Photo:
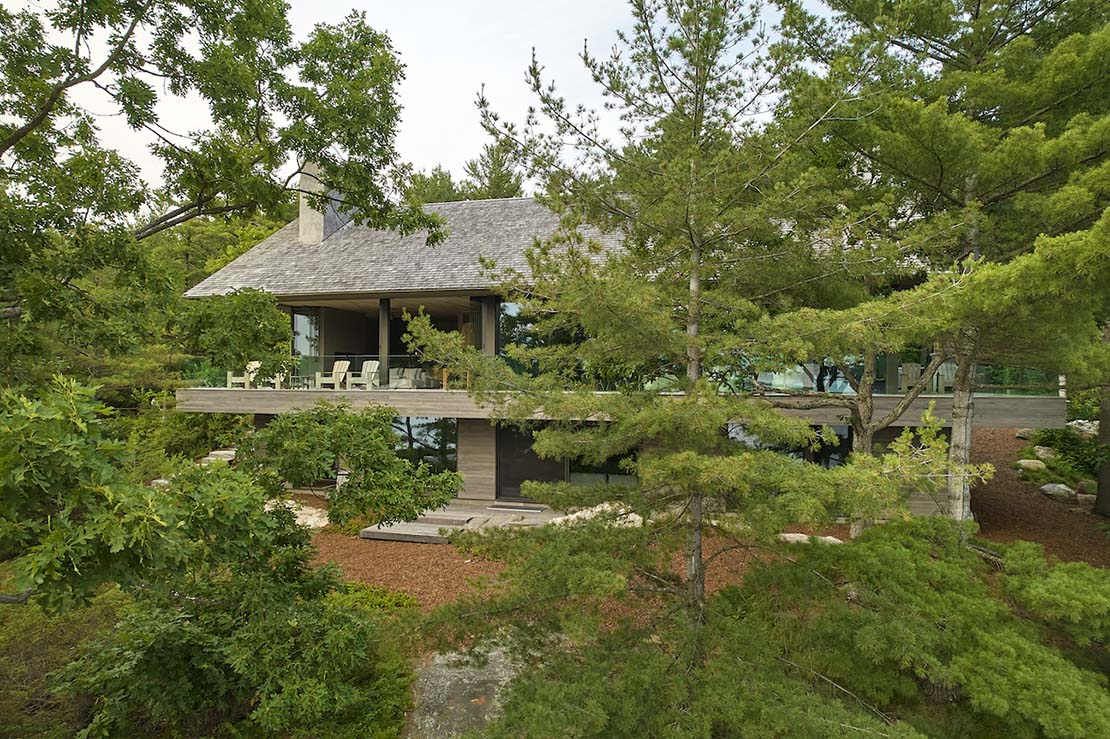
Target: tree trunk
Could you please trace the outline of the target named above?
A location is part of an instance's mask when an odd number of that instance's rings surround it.
[[[1093,512],[1106,516],[1110,516],[1110,454],[1105,450],[1110,449],[1110,389],[1103,389],[1100,396],[1099,429],[1098,439],[1103,448],[1104,456],[1097,475],[1097,496]]]
[[[970,503],[970,488],[967,469],[971,462],[972,425],[974,413],[974,388],[978,342],[977,329],[963,329],[957,341],[956,352],[957,369],[954,379],[951,418],[952,435],[949,448],[947,490],[948,514],[958,520],[967,520],[972,517]]]
[[[688,500],[688,522],[686,536],[685,565],[688,593],[688,607],[693,625],[700,626],[704,620],[705,580],[705,567],[702,554],[703,550],[702,536],[704,509],[704,497],[700,491],[695,491]],[[689,302],[687,325],[689,344],[687,350],[687,377],[693,391],[693,385],[701,379],[701,350],[698,340],[700,329],[700,278],[701,250],[695,245],[691,255],[691,268],[689,282]]]
[[[876,354],[866,352],[863,358],[863,370],[860,380],[855,384],[856,396],[855,407],[852,414],[852,454],[865,455],[873,455],[875,427],[873,422],[874,400],[874,384],[876,376]],[[874,520],[853,518],[850,524],[850,537],[854,538],[875,524]]]

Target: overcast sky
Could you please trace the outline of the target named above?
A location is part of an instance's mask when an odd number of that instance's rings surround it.
[[[497,111],[510,118],[521,119],[532,99],[523,79],[533,47],[570,100],[596,104],[600,100],[578,57],[586,38],[595,52],[609,49],[616,40],[616,29],[631,25],[625,0],[481,0],[292,0],[291,21],[299,36],[307,35],[315,22],[338,22],[353,9],[364,10],[372,26],[388,33],[407,70],[399,96],[404,107],[397,145],[402,158],[425,170],[440,163],[461,177],[464,162],[477,154],[487,139],[480,125],[474,100],[482,84]]]
[[[290,19],[298,39],[305,39],[316,23],[339,23],[353,10],[364,10],[372,27],[387,32],[407,70],[399,92],[403,109],[397,144],[402,159],[425,171],[440,163],[461,178],[465,161],[476,156],[488,139],[480,125],[474,101],[483,84],[496,110],[508,119],[521,120],[533,99],[523,79],[534,46],[550,78],[555,79],[569,100],[597,107],[601,99],[578,58],[586,39],[594,53],[607,53],[616,40],[616,29],[630,27],[630,15],[625,0],[547,0],[543,2],[515,0],[291,0]],[[112,110],[102,95],[89,85],[74,91],[74,98],[98,116],[103,140],[139,165],[147,182],[157,187],[161,181],[161,164],[145,147],[154,137],[129,129],[120,117],[107,114]],[[210,124],[206,109],[200,98],[174,99],[165,94],[158,107],[161,122],[177,133],[206,128]],[[40,8],[50,3],[27,0],[0,0],[1,5],[18,8],[27,2]]]

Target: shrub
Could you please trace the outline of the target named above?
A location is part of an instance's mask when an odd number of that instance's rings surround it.
[[[1070,471],[1087,478],[1096,477],[1100,466],[1110,457],[1110,451],[1099,444],[1097,438],[1085,436],[1070,428],[1038,430],[1033,438],[1035,444],[1051,447],[1056,453],[1056,457],[1044,461],[1051,466],[1061,466],[1062,471]]]
[[[187,735],[210,735],[227,729],[293,737],[395,736],[408,704],[409,670],[405,661],[380,635],[379,617],[405,600],[375,590],[343,589],[333,569],[313,570],[310,537],[285,508],[265,509],[266,493],[244,473],[221,465],[193,469],[174,478],[171,492],[184,510],[176,525],[184,532],[183,571],[166,573],[134,593],[134,601],[119,624],[84,649],[79,659],[54,676],[55,689],[73,697],[89,696],[92,720],[79,736],[124,736],[139,733],[177,732]]]
[[[461,484],[461,476],[449,471],[435,473],[426,465],[401,458],[396,451],[398,439],[391,423],[395,413],[389,407],[373,406],[354,412],[344,405],[322,402],[310,409],[279,415],[257,433],[246,438],[240,445],[239,460],[257,474],[270,476],[272,487],[276,490],[281,480],[297,487],[335,476],[339,463],[350,471],[346,481],[331,494],[328,507],[329,520],[349,532],[370,524],[416,519],[423,511],[443,506],[456,494]]]

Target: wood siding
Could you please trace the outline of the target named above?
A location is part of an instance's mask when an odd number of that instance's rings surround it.
[[[187,412],[253,414],[273,414],[308,408],[321,400],[345,400],[355,409],[373,404],[387,405],[395,409],[398,415],[468,419],[489,419],[490,409],[477,406],[464,390],[301,390],[190,388],[177,390],[177,409]],[[1065,424],[1065,398],[1053,396],[978,396],[975,400],[975,425],[981,427],[1003,427],[1059,428]],[[935,401],[934,414],[947,422],[952,399],[942,396],[918,398],[893,426],[916,426],[930,401]],[[786,409],[789,415],[807,418],[814,424],[846,424],[848,411],[842,408]],[[875,396],[875,414],[880,416],[896,404],[897,396]]]
[[[457,469],[463,478],[463,488],[458,497],[464,499],[487,500],[491,501],[496,499],[496,429],[488,420],[470,419],[461,419],[458,423],[458,458]]]

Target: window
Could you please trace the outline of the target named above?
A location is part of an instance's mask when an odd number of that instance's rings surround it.
[[[569,465],[569,479],[571,483],[587,485],[592,484],[627,485],[632,486],[636,484],[637,480],[636,476],[628,473],[621,465],[622,461],[631,455],[611,458],[601,465],[590,465],[577,460],[570,460]]]
[[[415,463],[424,463],[434,472],[457,471],[457,452],[458,429],[457,418],[399,417],[394,419],[393,427],[397,434],[397,452],[399,456]]]
[[[294,371],[298,377],[312,377],[320,368],[319,346],[320,328],[319,309],[314,307],[294,307],[291,312],[292,332],[292,355],[297,361]]]

